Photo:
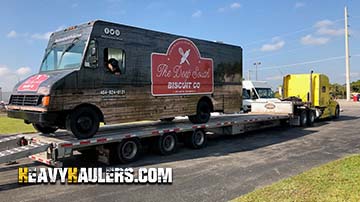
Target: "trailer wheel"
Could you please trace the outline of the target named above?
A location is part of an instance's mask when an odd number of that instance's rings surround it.
[[[128,163],[136,161],[138,159],[141,149],[141,144],[139,140],[137,139],[126,139],[119,143],[117,147],[117,156],[120,162],[123,163]]]
[[[94,136],[98,130],[100,122],[99,116],[96,111],[89,107],[83,107],[76,109],[71,113],[67,116],[66,122],[66,126],[67,130],[71,132],[73,135],[79,139],[83,139],[90,138]]]
[[[313,126],[313,125],[315,121],[316,116],[314,110],[308,110],[307,117],[307,126]]]
[[[307,114],[306,110],[301,110],[300,113],[300,126],[302,127],[306,126],[308,121],[307,120]]]
[[[340,117],[340,109],[338,105],[337,104],[335,111],[334,117],[332,118],[337,119]]]
[[[47,126],[43,124],[39,123],[34,123],[32,124],[35,129],[39,132],[46,134],[53,133],[58,129],[58,127],[52,126]]]
[[[177,133],[166,133],[159,137],[158,142],[158,152],[162,155],[167,155],[171,154],[175,152],[177,148],[178,140],[176,134]]]
[[[205,123],[209,121],[211,114],[211,110],[210,106],[208,102],[204,100],[202,100],[198,103],[197,110],[197,114],[188,117],[191,122],[195,124],[201,123]]]
[[[185,145],[191,148],[195,149],[199,149],[205,147],[207,143],[207,137],[204,131],[200,129],[193,131],[192,133],[187,135],[184,143],[185,143]]]

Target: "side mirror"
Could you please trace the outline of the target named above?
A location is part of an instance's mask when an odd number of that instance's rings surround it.
[[[90,62],[91,66],[96,66],[98,61],[97,56],[91,56],[90,58]]]

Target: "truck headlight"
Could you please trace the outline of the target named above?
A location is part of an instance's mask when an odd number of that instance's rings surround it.
[[[38,94],[46,95],[50,94],[50,88],[46,87],[42,86],[44,87],[40,87],[37,91]]]

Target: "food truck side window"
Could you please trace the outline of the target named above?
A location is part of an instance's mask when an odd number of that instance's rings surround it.
[[[84,65],[85,67],[89,67],[96,68],[97,60],[96,43],[96,41],[95,40],[91,40],[89,43],[88,49],[86,55]]]
[[[111,62],[115,62],[113,61],[116,60],[115,64],[118,65],[119,71],[120,69],[120,74],[125,74],[126,70],[125,64],[126,56],[125,52],[123,49],[111,48],[107,48],[105,49],[104,50],[104,56],[105,62],[104,64],[108,65],[109,61]]]

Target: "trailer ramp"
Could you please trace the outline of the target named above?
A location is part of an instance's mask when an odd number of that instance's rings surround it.
[[[10,162],[26,157],[46,151],[51,145],[52,144],[40,142],[35,142],[30,144],[25,140],[25,136],[21,135],[17,135],[15,136],[11,136],[0,139],[0,163],[5,163]]]

